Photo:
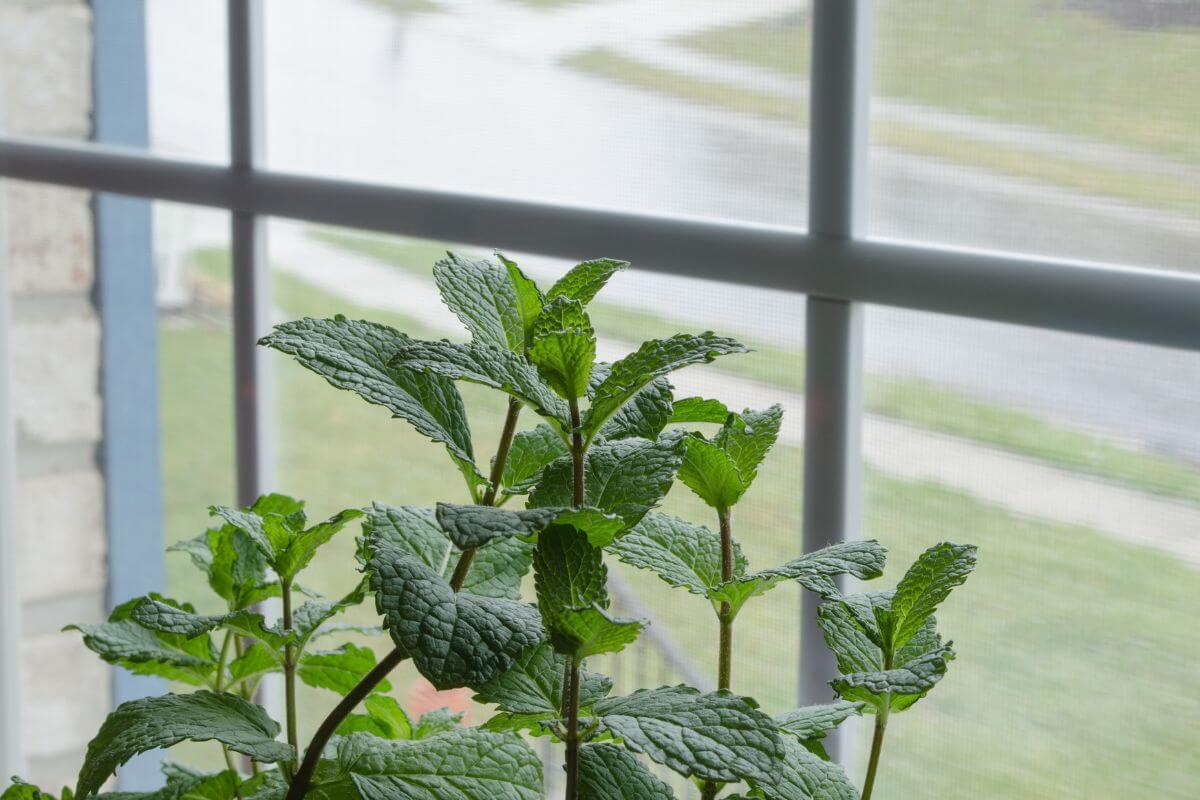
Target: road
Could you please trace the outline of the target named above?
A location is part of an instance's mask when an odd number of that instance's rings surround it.
[[[582,75],[560,65],[561,56],[593,46],[659,41],[682,32],[788,8],[777,0],[712,5],[701,15],[680,13],[681,0],[666,0],[651,13],[631,13],[633,0],[586,4],[558,13],[532,12],[501,0],[471,0],[471,14],[455,13],[458,0],[444,13],[399,17],[372,3],[300,0],[267,6],[268,159],[276,168],[625,209],[803,226],[805,218],[806,141],[802,132],[780,123],[722,113]],[[873,373],[924,378],[990,401],[1016,406],[1138,446],[1200,463],[1200,355],[937,315],[874,307],[868,313],[866,366]],[[1194,267],[1200,243],[1197,227],[1171,216],[874,147],[871,154],[871,235],[1183,269]],[[218,159],[225,150],[223,75],[211,68],[222,47],[220,4],[174,4],[161,14],[152,3],[150,23],[153,133],[157,147],[168,152]],[[803,303],[791,295],[727,285],[719,287],[638,271],[615,283],[609,298],[650,310],[669,301],[697,322],[764,340],[800,345],[804,336]]]

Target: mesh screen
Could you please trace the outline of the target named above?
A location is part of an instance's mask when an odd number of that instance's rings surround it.
[[[867,413],[863,435],[867,472],[865,532],[889,546],[893,576],[923,548],[939,540],[968,541],[980,545],[979,570],[939,614],[940,627],[960,653],[942,684],[913,710],[889,722],[880,797],[1195,797],[1200,788],[1194,724],[1200,709],[1195,661],[1200,655],[1192,628],[1200,557],[1200,356],[1170,350],[871,307],[867,334]]]

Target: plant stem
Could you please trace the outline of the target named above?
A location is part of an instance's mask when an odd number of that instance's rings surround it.
[[[570,419],[572,428],[572,442],[571,447],[573,470],[573,505],[582,506],[585,501],[584,446],[582,434],[579,408],[577,399],[571,398],[569,402]]]
[[[885,694],[883,709],[877,712],[867,770],[861,800],[870,800],[872,794],[877,772],[883,740],[886,729],[890,707],[890,692]],[[884,659],[884,671],[892,669],[893,656],[889,652]]]
[[[718,689],[727,690],[731,689],[733,646],[733,616],[731,604],[723,601],[719,610]],[[723,583],[733,579],[734,565],[734,557],[731,508],[720,508],[718,513],[721,549],[721,576]],[[701,795],[703,800],[714,800],[720,787],[717,782],[709,781],[703,785]]]
[[[405,659],[405,654],[398,648],[394,648],[338,703],[318,728],[309,744],[304,757],[291,782],[285,800],[303,800],[309,789],[324,749],[340,725],[389,673]],[[484,505],[493,505],[515,433],[521,403],[510,399],[504,427],[493,464],[490,485],[484,496]],[[460,555],[450,582],[455,592],[459,591],[468,574],[475,555],[475,549],[467,549]]]
[[[481,504],[487,506],[495,505],[496,496],[501,482],[522,406],[521,402],[510,397],[505,421],[501,436],[492,467],[489,486],[486,490]]]
[[[569,680],[567,684],[567,730],[565,739],[566,757],[566,783],[565,800],[577,800],[578,792],[578,760],[579,738],[578,726],[580,694],[580,661],[573,656],[569,662]]]
[[[227,630],[222,643],[214,686],[215,693],[222,693],[224,689],[226,668],[231,644],[235,639],[233,632]],[[228,769],[235,775],[235,790],[239,800],[243,797],[241,786],[241,775],[235,764],[234,758],[228,746],[222,744],[221,747],[224,759]]]
[[[297,656],[293,645],[290,641],[285,646],[284,670],[287,738],[298,758],[299,750],[296,696],[296,665]],[[289,635],[293,627],[292,610],[292,580],[284,580],[280,583],[282,588],[283,626],[285,635]]]

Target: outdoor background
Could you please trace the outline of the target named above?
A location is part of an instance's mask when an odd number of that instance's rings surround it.
[[[1193,632],[1200,578],[1200,355],[896,309],[867,309],[864,537],[879,537],[891,550],[890,584],[918,551],[943,538],[979,544],[980,570],[939,616],[960,655],[937,692],[891,724],[878,797],[1063,798],[1200,797],[1200,641]],[[271,168],[623,209],[804,227],[809,5],[769,0],[267,0],[267,153]],[[874,236],[1179,270],[1200,269],[1200,1],[1181,0],[876,0],[869,231]],[[737,407],[786,406],[784,434],[736,519],[751,564],[768,567],[800,552],[805,308],[800,296],[633,272],[618,276],[593,307],[604,358],[615,358],[645,338],[712,328],[744,339],[756,352],[678,375],[677,397],[703,392]],[[227,215],[160,203],[155,206],[168,540],[193,537],[208,524],[205,508],[233,500],[232,383]],[[307,499],[315,517],[375,500],[396,504],[465,499],[443,452],[387,416],[275,355],[276,488]],[[450,243],[385,238],[280,221],[268,231],[276,319],[339,313],[384,321],[418,336],[464,338],[454,318],[440,309],[429,269]],[[213,159],[226,157],[223,3],[150,0],[152,147],[162,153]],[[716,627],[703,600],[669,594],[657,579],[619,567],[620,579],[644,592],[656,635],[611,664],[623,686],[712,677]],[[798,592],[789,586],[753,604],[740,621],[735,686],[775,713],[796,704]],[[494,447],[502,403],[464,386],[480,459]],[[332,594],[356,580],[349,536],[308,580],[315,589]],[[463,695],[433,698],[404,667],[395,692],[412,706],[469,705]],[[183,556],[169,560],[172,594],[203,594],[203,584]],[[667,498],[668,510],[714,526],[708,512],[682,488]],[[537,279],[549,281],[570,264],[509,252]],[[859,782],[864,729],[852,730],[851,774]],[[314,722],[335,699],[314,692],[305,701]],[[684,658],[662,655],[672,641]]]

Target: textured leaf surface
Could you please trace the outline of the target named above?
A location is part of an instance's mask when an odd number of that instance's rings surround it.
[[[601,550],[590,543],[584,533],[567,526],[553,525],[540,533],[534,556],[535,585],[539,609],[552,645],[560,653],[578,658],[605,653],[618,652],[637,638],[646,622],[640,620],[615,618],[608,614],[607,570],[603,563]]]
[[[614,413],[650,382],[673,371],[692,364],[712,362],[718,355],[747,352],[747,348],[734,340],[707,332],[701,335],[679,334],[668,339],[647,341],[634,353],[614,363],[608,377],[596,388],[591,407],[584,425],[585,433],[589,439],[594,436]]]
[[[691,397],[678,400],[673,403],[672,413],[669,420],[670,423],[709,423],[724,424],[728,419],[731,411],[725,404],[717,400],[698,397]]]
[[[540,479],[544,468],[558,459],[569,455],[568,447],[559,434],[547,424],[543,423],[530,430],[519,432],[514,438],[503,475],[504,493],[510,495],[528,493]]]
[[[544,715],[552,718],[558,716],[563,690],[563,683],[566,658],[555,652],[549,642],[530,649],[517,658],[509,669],[477,687],[475,701],[496,704],[502,712]],[[582,669],[580,689],[580,706],[588,709],[598,700],[608,695],[612,688],[611,678]]]
[[[524,330],[516,290],[506,268],[486,259],[473,259],[451,252],[448,257],[434,264],[433,275],[444,303],[451,309],[471,334],[475,343],[507,349],[520,353],[524,351]]]
[[[179,634],[151,630],[129,618],[133,611],[143,600],[139,598],[123,604],[113,611],[108,622],[96,625],[67,626],[66,630],[78,630],[83,634],[84,644],[107,662],[119,665],[137,674],[160,676],[194,685],[202,685],[215,675],[217,655],[208,638],[189,639]]]
[[[566,403],[542,379],[535,368],[521,356],[506,349],[478,344],[456,344],[445,341],[411,341],[398,347],[391,362],[392,366],[480,384],[503,391],[528,405],[538,414],[549,420],[564,432],[569,430],[569,417]]]
[[[395,698],[382,694],[371,694],[362,702],[367,714],[350,714],[338,728],[336,733],[343,736],[356,732],[367,732],[386,739],[399,740],[406,740],[414,738],[414,727],[411,720]]]
[[[95,737],[89,744],[84,764],[80,772],[76,794],[81,800],[96,792],[114,771],[133,756],[152,749],[171,746],[185,740],[204,741],[216,739],[234,750],[261,762],[283,761],[294,757],[290,747],[274,739],[281,729],[262,709],[233,695],[202,691],[186,695],[167,695],[125,702],[110,714]]]
[[[362,516],[362,511],[355,509],[348,509],[340,512],[329,519],[310,528],[295,532],[285,547],[277,555],[273,564],[279,576],[288,579],[292,578],[307,566],[315,555],[318,548],[329,541],[350,522]]]
[[[497,257],[504,266],[515,291],[517,315],[520,319],[525,338],[525,349],[531,342],[531,337],[534,323],[544,307],[545,299],[535,282],[526,276],[516,263],[497,252]]]
[[[612,440],[635,437],[653,440],[657,438],[672,416],[673,389],[667,378],[661,377],[652,381],[636,394],[610,417],[599,432],[599,436],[608,440]]]
[[[394,640],[412,659],[423,676],[440,689],[480,684],[508,668],[523,650],[540,642],[544,635],[537,612],[533,607],[513,601],[454,592],[441,576],[407,553],[383,545],[377,548],[369,567],[378,610]]]
[[[817,705],[798,708],[784,713],[775,718],[780,729],[794,736],[802,742],[822,738],[830,731],[852,716],[858,716],[861,712],[862,704],[845,701],[839,701],[829,704]]]
[[[858,800],[858,795],[839,765],[829,762],[810,752],[797,740],[785,736],[782,745],[782,757],[768,777],[753,781],[755,786],[770,800]]]
[[[835,655],[841,672],[848,673],[877,671],[883,669],[883,654],[879,643],[873,615],[864,614],[860,609],[878,607],[887,609],[890,602],[891,591],[844,596],[820,604],[817,613],[818,624],[822,629],[826,644]]]
[[[341,317],[333,319],[303,319],[276,326],[273,333],[262,339],[259,343],[290,355],[335,387],[352,391],[369,402],[385,407],[397,417],[406,420],[425,436],[444,445],[457,463],[468,468],[482,482],[484,478],[475,467],[469,427],[461,398],[452,381],[441,375],[396,369],[388,365],[401,344],[411,341],[407,336],[385,325],[363,321],[351,321]]]
[[[514,510],[478,505],[459,505],[439,503],[436,510],[436,518],[441,528],[457,548],[461,549],[481,547],[497,539],[519,536],[527,537],[532,536],[552,522],[559,513],[559,509]]]
[[[546,294],[547,300],[562,296],[587,305],[615,273],[629,267],[629,262],[611,259],[602,258],[582,262],[571,269],[556,282]]]
[[[695,594],[706,595],[708,591],[721,585],[721,547],[719,534],[703,526],[675,517],[651,511],[640,523],[608,547],[609,551],[626,563],[639,568],[651,570],[672,586],[686,589]],[[735,571],[744,572],[747,562],[739,546],[735,542]]]
[[[572,399],[586,395],[596,355],[596,335],[581,303],[559,296],[550,301],[535,322],[528,354],[543,379],[562,397]]]
[[[722,782],[769,779],[776,761],[783,754],[783,746],[773,721],[758,710],[753,701],[725,692],[716,692],[702,695],[691,687],[677,686],[635,692],[623,697],[607,698],[595,704],[595,712],[602,728],[621,738],[625,745],[686,776]]]
[[[891,602],[890,635],[885,637],[895,649],[902,648],[920,629],[927,619],[948,596],[952,589],[964,583],[976,563],[976,550],[975,546],[941,543],[925,551],[912,566],[898,584]]]
[[[343,695],[351,691],[376,665],[376,657],[370,649],[347,643],[337,649],[328,651],[305,652],[301,657],[297,666],[298,675],[307,684],[314,687],[328,689]],[[378,691],[390,691],[390,686],[385,679],[377,686]]]
[[[717,509],[728,509],[736,505],[748,487],[732,457],[717,444],[706,439],[696,433],[683,438],[683,458],[678,474],[679,480],[710,506]]]
[[[954,657],[953,649],[944,646],[913,659],[903,666],[881,671],[851,673],[840,677],[831,682],[835,691],[844,699],[866,703],[878,710],[886,704],[893,710],[904,710],[926,694],[946,673],[949,661]]]
[[[374,800],[543,800],[542,764],[537,755],[516,735],[467,729],[416,741],[386,741],[362,734],[353,734],[342,740],[338,748],[338,761],[349,774],[362,797]]]
[[[639,759],[627,751],[615,745],[603,743],[585,744],[579,751],[579,797],[583,800],[673,800],[674,796],[669,786],[653,775]]]
[[[633,438],[610,442],[596,443],[588,451],[585,463],[585,504],[620,516],[629,527],[636,525],[646,513],[657,505],[669,489],[681,459],[680,454],[672,442],[660,440],[656,442]],[[529,497],[529,507],[572,506],[572,468],[570,459],[560,459],[546,468],[541,482]]]

